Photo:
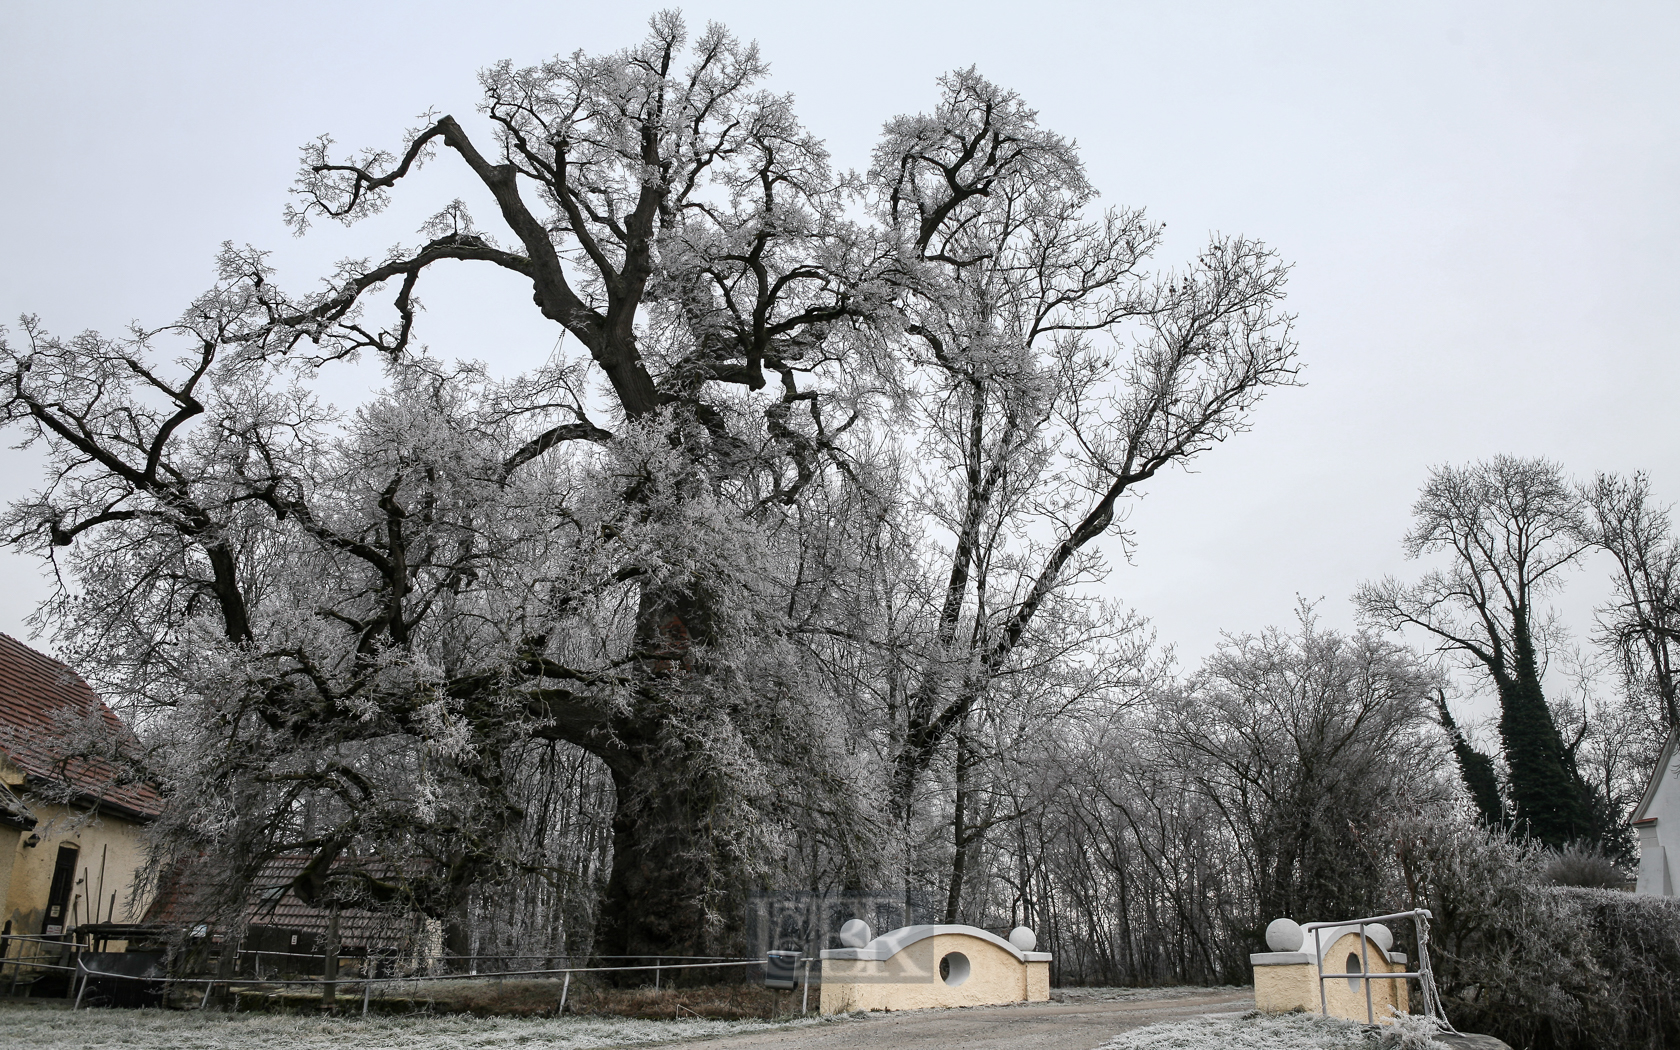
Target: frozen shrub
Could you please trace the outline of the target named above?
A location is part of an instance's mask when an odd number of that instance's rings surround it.
[[[1542,892],[1543,847],[1469,821],[1451,811],[1431,811],[1406,819],[1397,830],[1400,869],[1413,905],[1427,908],[1435,915],[1431,927],[1432,962],[1449,1017],[1460,1030],[1496,1035],[1517,1046],[1534,1045],[1542,1030],[1575,1027],[1584,1001],[1602,992],[1601,976],[1583,937],[1585,924],[1566,900]]]
[[[1433,1039],[1442,1030],[1434,1020],[1418,1015],[1399,1015],[1377,1033],[1376,1044],[1382,1050],[1439,1050],[1439,1045]]]
[[[1571,845],[1548,858],[1544,869],[1546,880],[1555,886],[1607,889],[1613,890],[1625,888],[1628,876],[1613,860],[1589,846]]]
[[[1545,851],[1535,844],[1441,811],[1410,816],[1396,829],[1400,870],[1413,903],[1433,911],[1431,957],[1450,1020],[1462,1031],[1486,1033],[1533,1050],[1636,1050],[1680,1045],[1680,902],[1602,890],[1560,888],[1549,883]]]
[[[1615,891],[1584,889],[1552,889],[1549,894],[1569,900],[1585,922],[1587,942],[1608,978],[1609,996],[1587,1004],[1582,1040],[1571,1045],[1582,1047],[1652,1048],[1680,1046],[1680,899]]]

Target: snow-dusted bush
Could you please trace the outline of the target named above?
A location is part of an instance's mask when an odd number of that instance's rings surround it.
[[[1134,1030],[1103,1046],[1100,1050],[1441,1050],[1432,1038],[1440,1029],[1432,1022],[1420,1016],[1405,1016],[1377,1030],[1345,1019],[1307,1014],[1267,1015],[1252,1013],[1239,1018],[1208,1017],[1162,1023]]]
[[[1588,846],[1569,846],[1551,857],[1546,864],[1545,873],[1547,880],[1557,886],[1605,889],[1622,889],[1626,884],[1629,876],[1611,858]]]
[[[1414,902],[1433,911],[1431,954],[1449,1017],[1461,1031],[1482,1032],[1537,1050],[1629,1050],[1680,1045],[1680,903],[1613,891],[1560,888],[1547,881],[1545,852],[1539,845],[1440,812],[1408,818],[1397,830],[1401,871]]]
[[[1391,1014],[1388,1024],[1377,1033],[1370,1033],[1380,1050],[1439,1050],[1440,1044],[1435,1042],[1435,1036],[1444,1030],[1436,1019],[1415,1014],[1393,1015],[1393,1007],[1387,1007]]]
[[[1582,1047],[1652,1048],[1680,1046],[1680,900],[1608,890],[1578,889],[1553,889],[1549,894],[1570,901],[1584,921],[1588,946],[1605,973],[1610,995],[1587,1002],[1580,1040],[1570,1045]]]

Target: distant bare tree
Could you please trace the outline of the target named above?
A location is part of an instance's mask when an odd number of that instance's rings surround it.
[[[1195,757],[1193,776],[1243,850],[1261,923],[1282,915],[1326,917],[1379,907],[1381,846],[1361,840],[1391,811],[1433,800],[1438,787],[1439,742],[1429,724],[1435,676],[1415,653],[1366,631],[1349,637],[1319,628],[1310,608],[1302,608],[1297,633],[1278,630],[1228,640],[1191,682],[1185,701],[1171,715],[1172,748]]]
[[[1500,700],[1499,730],[1509,774],[1514,816],[1532,835],[1555,847],[1581,838],[1599,839],[1608,832],[1598,821],[1593,793],[1576,770],[1573,755],[1562,738],[1542,690],[1542,655],[1536,636],[1544,615],[1536,604],[1560,583],[1561,571],[1575,564],[1586,547],[1584,506],[1558,465],[1544,460],[1502,456],[1462,468],[1434,467],[1413,510],[1415,526],[1403,539],[1408,558],[1441,553],[1449,563],[1408,586],[1393,578],[1363,585],[1354,598],[1364,620],[1394,630],[1413,625],[1426,631],[1443,651],[1458,655],[1490,678]]]
[[[989,922],[1013,920],[1014,885],[1026,885],[1041,936],[1054,947],[1063,981],[1140,984],[1241,981],[1266,923],[1284,914],[1302,920],[1345,916],[1390,903],[1380,897],[1392,871],[1386,830],[1396,814],[1450,794],[1440,740],[1429,715],[1436,673],[1418,654],[1369,632],[1347,635],[1321,628],[1306,609],[1298,628],[1230,638],[1193,674],[1180,682],[1156,668],[1142,704],[1088,709],[1078,728],[1042,751],[1046,772],[1023,782],[1048,795],[1047,803],[1028,806],[1021,839],[999,843],[1016,854],[996,881]]]
[[[1602,473],[1582,492],[1590,511],[1586,535],[1594,544],[1611,554],[1616,563],[1612,601],[1600,611],[1598,622],[1601,642],[1617,656],[1629,697],[1644,700],[1651,723],[1670,729],[1680,725],[1680,682],[1676,648],[1680,645],[1680,540],[1673,535],[1669,508],[1653,503],[1648,478],[1641,472],[1626,478]]]

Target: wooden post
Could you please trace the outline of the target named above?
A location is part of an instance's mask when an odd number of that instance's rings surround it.
[[[92,921],[97,924],[99,920],[97,902],[104,898],[104,889],[108,850],[108,844],[102,845],[101,872],[99,880],[99,890],[97,895],[93,897],[93,909]],[[112,897],[114,907],[115,892]],[[107,921],[115,916],[108,916]]]
[[[237,1011],[237,999],[233,997],[231,985],[238,974],[238,951],[244,935],[244,929],[236,929],[231,926],[224,934],[217,962],[217,983],[223,984],[223,1002],[231,1001],[232,1007]],[[213,932],[207,931],[207,938],[213,937]]]
[[[562,1015],[566,1004],[569,987],[571,972],[567,971],[564,976],[562,992],[556,1016]]]
[[[72,923],[65,927],[66,931],[71,931],[66,939],[73,959],[77,968],[72,977],[70,985],[66,993],[66,998],[70,998],[72,992],[76,991],[76,976],[80,974],[81,960],[80,944],[81,936],[79,930],[79,901],[81,894],[77,894],[72,903]],[[80,998],[79,992],[75,997],[79,1004]]]

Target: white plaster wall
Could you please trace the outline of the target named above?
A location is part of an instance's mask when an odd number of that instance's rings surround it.
[[[820,1010],[824,1013],[986,1005],[1049,1000],[1049,955],[1041,952],[1021,953],[998,938],[975,928],[957,925],[908,927],[877,938],[863,949],[833,949],[822,952]],[[939,974],[939,961],[952,952],[961,952],[971,966],[967,979],[956,985],[947,984]]]
[[[1671,875],[1665,850],[1659,840],[1657,826],[1647,825],[1637,829],[1639,833],[1640,861],[1637,877],[1636,893],[1669,896],[1674,895]]]
[[[1676,776],[1677,759],[1671,755],[1666,769],[1659,771],[1650,805],[1644,814],[1648,818],[1656,818],[1655,823],[1638,827],[1641,857],[1635,892],[1675,897],[1675,867],[1680,858],[1680,782]]]
[[[1389,1023],[1393,1013],[1406,1014],[1409,1010],[1409,985],[1407,980],[1334,979],[1323,982],[1323,999],[1320,994],[1319,970],[1309,934],[1303,952],[1251,954],[1257,1008],[1266,1013],[1317,1012],[1327,1008],[1329,1015],[1365,1022],[1367,1018],[1366,985],[1371,993],[1370,1014],[1378,1023]],[[1323,955],[1323,973],[1347,973],[1349,955],[1361,956],[1361,970],[1367,961],[1371,973],[1406,973],[1407,957],[1399,953],[1386,953],[1372,940],[1362,954],[1358,931],[1341,933],[1333,929],[1325,931],[1336,939],[1327,941]]]

